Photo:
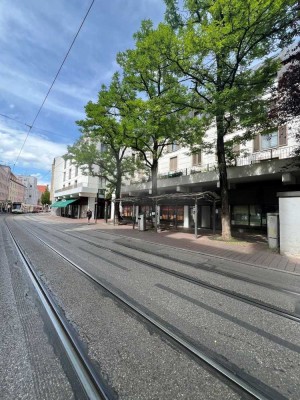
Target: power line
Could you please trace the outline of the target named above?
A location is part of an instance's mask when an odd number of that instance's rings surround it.
[[[18,123],[25,126],[29,127],[31,126],[27,123],[20,121],[17,119],[11,117],[4,114],[0,113],[0,117],[1,116],[5,118],[9,119]],[[34,130],[44,132],[57,136],[64,137],[64,135],[57,133],[55,133],[51,131],[41,128],[37,127],[32,127],[32,129],[36,129]]]
[[[92,1],[83,19],[67,52],[55,76],[45,97],[38,111],[35,116],[31,125],[28,125],[29,129],[27,133],[24,141],[21,147],[20,151],[14,164],[12,170],[14,170],[14,168],[21,154],[29,135],[34,125],[34,124],[38,117],[50,93],[59,74],[71,50],[87,17],[93,5],[95,0],[92,0]]]

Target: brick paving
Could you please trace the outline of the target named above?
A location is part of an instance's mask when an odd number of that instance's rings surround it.
[[[292,256],[281,255],[269,249],[265,235],[244,232],[240,233],[233,233],[234,241],[226,242],[222,241],[219,234],[213,236],[210,231],[204,230],[199,230],[199,234],[196,239],[194,233],[171,230],[167,230],[155,232],[153,230],[139,231],[136,226],[134,230],[132,224],[125,225],[115,225],[111,222],[106,223],[102,220],[98,220],[97,223],[92,223],[88,225],[87,221],[83,219],[70,219],[44,214],[43,217],[61,222],[87,225],[93,230],[106,230],[114,234],[122,235],[127,237],[138,238],[142,240],[175,247],[233,260],[238,261],[260,267],[276,269],[300,275],[300,256]]]

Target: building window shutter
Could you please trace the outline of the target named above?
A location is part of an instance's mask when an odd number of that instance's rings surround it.
[[[200,165],[201,163],[201,152],[199,151],[198,153],[192,154],[192,164],[193,166]]]
[[[282,146],[287,145],[287,126],[286,124],[278,127],[279,141],[279,146]]]
[[[232,150],[235,155],[239,155],[240,151],[240,145],[239,143],[235,143],[233,146]]]
[[[258,134],[254,137],[253,144],[253,151],[256,152],[260,150],[260,135]]]
[[[170,171],[174,171],[177,170],[177,157],[172,157],[174,158],[170,158]]]

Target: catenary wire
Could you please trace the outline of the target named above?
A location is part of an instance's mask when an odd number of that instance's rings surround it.
[[[16,164],[21,154],[29,135],[41,111],[50,93],[65,62],[77,38],[86,19],[95,1],[96,0],[92,0],[92,1],[80,25],[67,52],[55,76],[42,103],[35,116],[33,120],[33,121],[29,127],[28,131],[22,145],[18,155],[13,165],[12,171],[13,170],[14,170]]]

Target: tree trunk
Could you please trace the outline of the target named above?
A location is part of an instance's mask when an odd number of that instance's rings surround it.
[[[116,168],[117,170],[117,175],[115,193],[116,199],[120,199],[121,191],[122,178],[121,171],[120,163],[117,162]],[[115,203],[115,214],[117,217],[117,221],[119,222],[121,217],[120,212],[120,202],[118,201],[116,202]]]
[[[158,165],[158,160],[154,159],[151,168],[152,187],[152,196],[156,196],[157,194],[157,183]]]
[[[221,210],[222,232],[222,238],[225,240],[231,240],[231,226],[230,222],[229,199],[228,184],[226,163],[225,154],[224,139],[223,120],[223,116],[217,116],[216,120],[217,124],[217,148],[218,166],[220,187],[221,197]]]

